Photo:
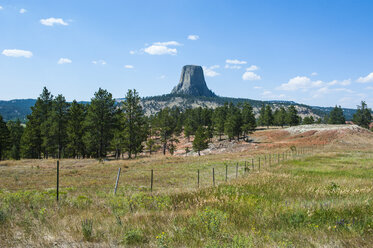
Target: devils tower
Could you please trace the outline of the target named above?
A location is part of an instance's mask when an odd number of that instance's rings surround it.
[[[203,70],[201,66],[191,65],[186,65],[184,66],[183,66],[179,83],[172,91],[171,94],[179,94],[197,96],[201,96],[212,97],[217,96],[210,90],[209,90],[205,81],[204,76]]]

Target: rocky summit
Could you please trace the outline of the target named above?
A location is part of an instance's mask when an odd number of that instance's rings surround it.
[[[171,94],[179,94],[195,96],[201,96],[212,97],[217,96],[210,90],[209,90],[205,81],[203,70],[201,66],[191,65],[187,65],[183,66],[179,83],[172,91]]]

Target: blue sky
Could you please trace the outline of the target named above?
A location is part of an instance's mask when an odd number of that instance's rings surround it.
[[[136,88],[142,97],[169,93],[178,82],[182,66],[188,64],[203,65],[208,86],[218,95],[265,100],[291,100],[309,105],[355,107],[363,99],[372,107],[373,79],[373,1],[344,0],[262,1],[206,1],[185,0],[169,1],[66,1],[5,1],[0,0],[0,99],[36,98],[45,85],[54,95],[62,94],[69,100],[89,100],[99,87],[105,88],[117,98],[123,97],[129,88]]]

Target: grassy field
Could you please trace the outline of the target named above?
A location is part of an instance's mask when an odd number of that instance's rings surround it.
[[[93,160],[61,160],[61,189],[59,204],[55,199],[55,160],[44,160],[6,161],[0,163],[0,247],[46,246],[75,247],[85,246],[162,247],[370,247],[373,242],[373,194],[372,190],[373,166],[372,153],[368,151],[336,151],[332,149],[302,155],[276,164],[269,165],[262,162],[260,173],[258,167],[259,152],[251,154],[242,153],[213,155],[200,157],[166,157],[158,156],[127,161],[107,161],[103,163]],[[116,196],[112,195],[118,166],[123,168]],[[243,169],[244,161],[250,161],[255,157],[255,168],[244,175]],[[150,169],[154,169],[154,191],[150,194]],[[216,170],[216,187],[212,187],[212,167]],[[197,169],[200,173],[201,188],[197,189]],[[225,164],[228,165],[228,182],[225,183]],[[239,176],[236,180],[235,165],[239,162]],[[282,154],[285,150],[277,151]]]

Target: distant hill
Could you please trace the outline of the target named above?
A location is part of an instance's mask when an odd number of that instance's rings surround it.
[[[15,99],[17,100],[4,101],[0,101],[0,113],[6,121],[19,119],[23,122],[27,121],[26,120],[26,116],[31,113],[31,107],[35,105],[36,100],[34,99]]]

